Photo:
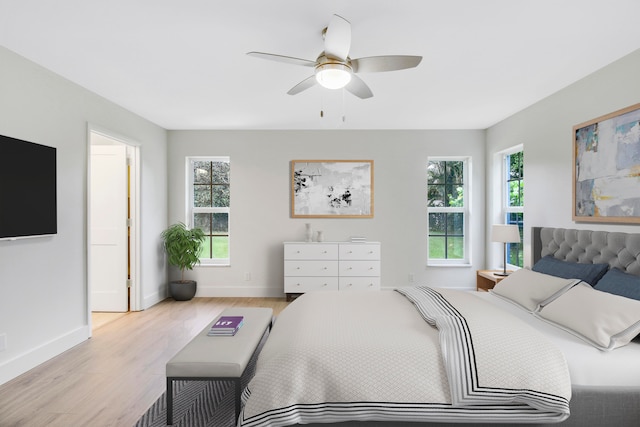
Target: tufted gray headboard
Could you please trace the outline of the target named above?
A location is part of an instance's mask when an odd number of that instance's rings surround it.
[[[544,256],[551,255],[558,259],[582,263],[608,263],[611,267],[615,267],[632,274],[640,276],[640,234],[555,228],[543,227],[532,227],[532,248],[534,263]]]

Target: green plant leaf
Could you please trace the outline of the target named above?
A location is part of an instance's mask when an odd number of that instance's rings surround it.
[[[179,222],[170,226],[162,232],[161,236],[164,242],[164,248],[168,256],[168,261],[170,265],[177,266],[181,271],[181,281],[184,281],[184,273],[185,269],[192,270],[195,265],[201,263],[198,255],[200,246],[206,237],[200,228],[188,229],[184,223]]]

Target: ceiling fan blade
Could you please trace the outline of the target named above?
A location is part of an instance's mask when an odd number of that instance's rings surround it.
[[[280,55],[267,53],[257,52],[248,52],[247,55],[259,58],[280,62],[291,63],[289,64],[300,65],[309,67],[313,67],[316,65],[315,61],[308,60],[299,58]]]
[[[351,41],[351,23],[338,15],[333,15],[324,35],[324,51],[326,56],[336,58],[345,61],[349,53]]]
[[[316,79],[315,75],[312,75],[299,83],[292,88],[286,94],[293,95],[297,94],[305,90],[310,88],[316,84]]]
[[[352,74],[351,80],[347,86],[345,86],[345,89],[356,96],[362,99],[365,99],[373,97],[373,93],[363,80],[354,74]]]
[[[392,55],[387,56],[381,56],[365,57],[351,60],[351,65],[354,72],[362,73],[371,72],[379,72],[392,71],[406,69],[415,67],[420,64],[422,57],[420,56]]]

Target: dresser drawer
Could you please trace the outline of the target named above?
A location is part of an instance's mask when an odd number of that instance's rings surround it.
[[[339,291],[360,290],[380,290],[380,277],[341,277],[339,280]]]
[[[340,261],[339,270],[339,276],[345,276],[349,277],[358,276],[380,276],[380,261]]]
[[[310,243],[312,244],[286,244],[284,247],[284,260],[334,260],[338,259],[338,245],[336,244]]]
[[[379,290],[381,285],[380,279],[381,263],[381,246],[379,242],[354,243],[350,242],[297,242],[284,242],[284,289],[288,302],[294,295],[314,291],[347,290]]]
[[[341,260],[380,260],[380,244],[368,244],[362,243],[360,244],[339,244],[339,255]]]
[[[321,291],[338,290],[339,288],[338,277],[285,277],[284,284],[285,293],[303,293],[313,291]]]
[[[330,276],[338,276],[338,261],[305,261],[285,260],[284,265],[284,276],[319,276],[323,277]]]

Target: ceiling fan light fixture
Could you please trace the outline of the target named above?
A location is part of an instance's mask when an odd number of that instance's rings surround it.
[[[348,65],[341,63],[325,63],[316,67],[315,76],[318,83],[322,86],[328,89],[339,89],[344,87],[351,81],[352,71]]]

